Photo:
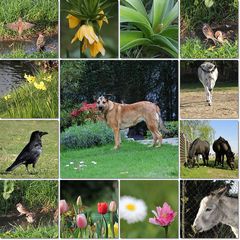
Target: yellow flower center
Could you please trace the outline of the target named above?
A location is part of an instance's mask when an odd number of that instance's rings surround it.
[[[130,203],[131,204],[127,204],[126,207],[129,211],[135,211],[136,210],[136,206],[135,205]]]

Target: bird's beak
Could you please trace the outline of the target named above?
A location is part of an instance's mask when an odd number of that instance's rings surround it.
[[[42,137],[44,135],[48,134],[48,132],[40,132],[40,136]]]

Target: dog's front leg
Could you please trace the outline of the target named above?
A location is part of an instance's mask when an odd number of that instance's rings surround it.
[[[118,149],[120,146],[119,139],[120,141],[120,133],[119,135],[120,129],[118,128],[114,128],[114,136],[115,144],[114,149]]]

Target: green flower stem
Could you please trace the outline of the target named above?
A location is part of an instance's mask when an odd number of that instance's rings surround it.
[[[106,220],[103,214],[103,219],[105,223],[105,238],[108,238],[108,225]]]
[[[110,224],[113,237],[114,238],[115,238],[114,225],[114,212],[111,212],[110,217],[110,221],[111,219]]]
[[[165,238],[168,238],[168,226],[166,226],[164,227],[165,231]]]
[[[100,235],[102,239],[103,237],[102,231],[103,223],[103,214],[102,216],[100,226]]]

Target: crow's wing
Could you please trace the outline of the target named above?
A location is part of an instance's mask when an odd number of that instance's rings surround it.
[[[25,164],[27,162],[32,163],[32,161],[38,158],[41,152],[41,143],[28,143],[21,152],[13,163],[6,171],[11,171],[15,169],[17,167],[22,164]]]

